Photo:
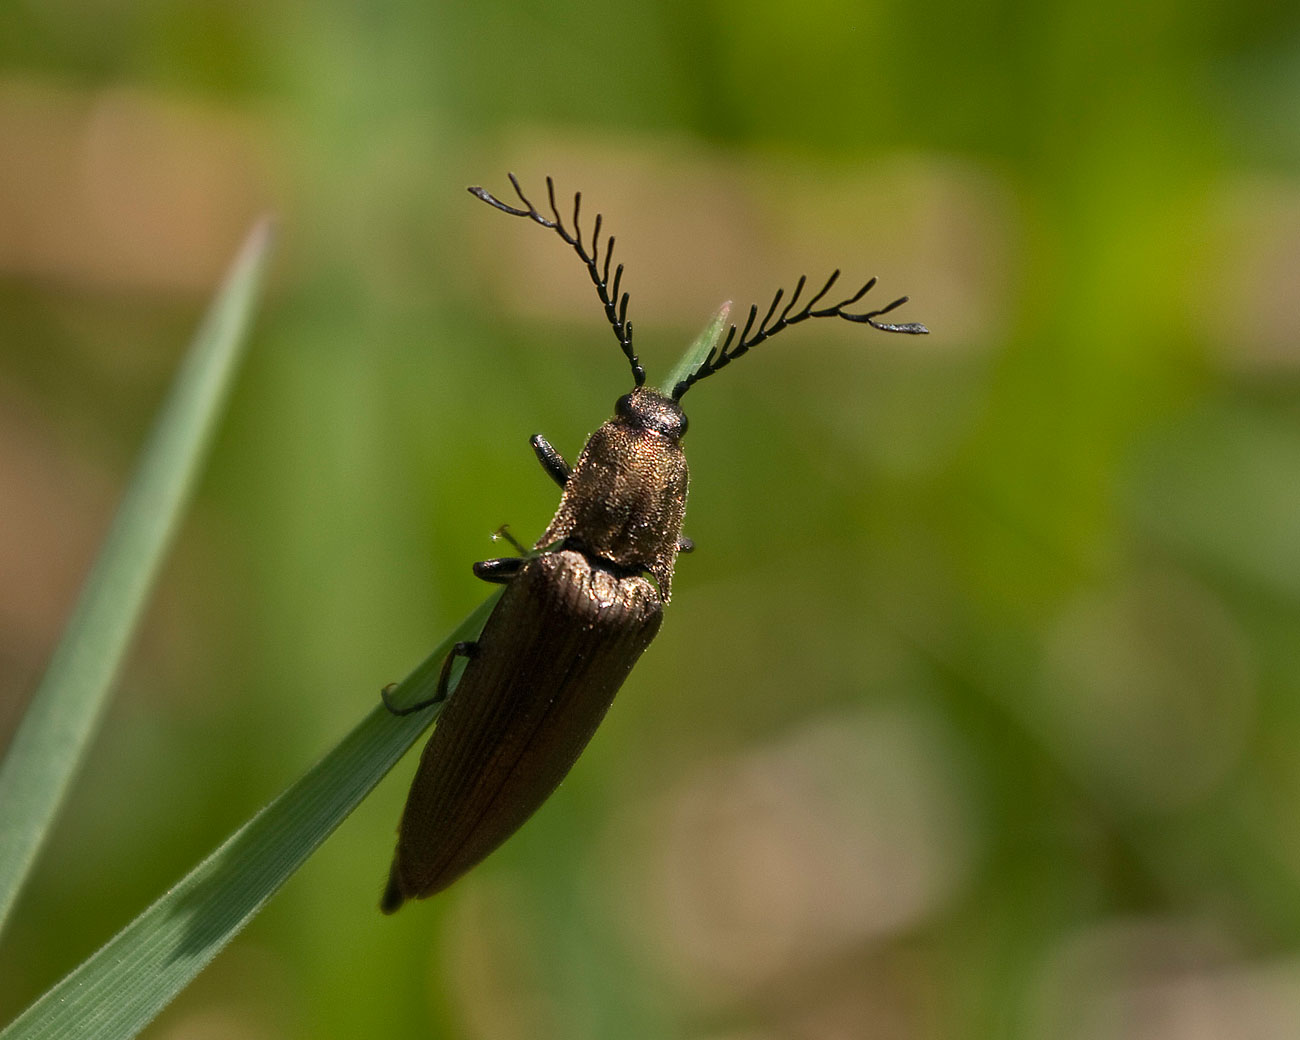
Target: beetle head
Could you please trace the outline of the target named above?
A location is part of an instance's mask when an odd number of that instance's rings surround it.
[[[615,411],[618,420],[642,430],[659,434],[674,442],[680,441],[687,431],[688,420],[679,404],[671,398],[649,387],[640,386],[616,400]]]

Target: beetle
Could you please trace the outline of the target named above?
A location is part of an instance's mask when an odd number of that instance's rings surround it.
[[[584,262],[632,374],[634,388],[616,401],[614,416],[592,434],[572,468],[540,433],[530,439],[542,467],[563,490],[558,511],[531,551],[474,564],[476,577],[506,586],[476,641],[457,643],[445,659],[433,699],[401,709],[383,700],[393,714],[408,714],[446,699],[454,659],[464,657],[467,663],[423,753],[400,821],[398,844],[380,909],[392,914],[408,899],[425,898],[445,889],[513,834],[550,796],[581,754],[630,671],[660,628],[678,554],[694,548],[682,534],[689,473],[681,442],[689,426],[679,401],[692,386],[787,327],[811,318],[836,317],[893,333],[927,333],[920,323],[895,324],[877,320],[907,301],[905,296],[875,311],[847,312],[876,284],[874,277],[848,299],[818,308],[838,279],[839,270],[796,312],[807,279],[803,276],[778,316],[784,290],[778,290],[761,323],[754,305],[739,335],[735,324],[697,367],[666,394],[650,387],[633,346],[627,293],[620,294],[623,264],[609,277],[615,238],[610,235],[600,264],[602,215],[596,215],[589,253],[580,226],[581,192],[574,195],[571,233],[558,211],[552,178],[546,180],[551,217],[536,209],[513,174],[508,175],[523,208],[504,203],[479,186],[468,191],[496,209],[555,231]]]

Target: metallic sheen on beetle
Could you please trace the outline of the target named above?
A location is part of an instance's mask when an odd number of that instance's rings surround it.
[[[539,433],[530,441],[543,468],[563,489],[557,513],[530,553],[475,563],[477,577],[507,586],[476,641],[456,644],[444,664],[434,699],[390,711],[405,715],[447,699],[418,767],[400,823],[398,843],[381,906],[385,914],[444,889],[496,849],[544,803],[576,762],[635,664],[659,630],[678,554],[694,547],[682,534],[689,473],[681,442],[688,424],[679,402],[689,388],[785,328],[811,318],[834,317],[893,333],[920,334],[929,330],[917,323],[896,324],[877,320],[907,301],[902,297],[875,311],[848,311],[875,285],[875,278],[842,302],[819,306],[838,280],[838,271],[796,311],[807,281],[802,276],[779,314],[785,290],[778,290],[761,323],[754,305],[740,333],[735,325],[692,373],[666,393],[645,386],[645,373],[634,351],[620,264],[610,280],[614,237],[609,237],[601,258],[601,215],[596,215],[589,252],[580,225],[581,194],[574,195],[571,233],[557,209],[553,182],[546,179],[550,217],[530,203],[513,174],[509,178],[524,207],[508,205],[477,186],[469,192],[498,210],[554,230],[584,262],[634,379],[634,388],[616,401],[614,416],[591,435],[573,467]],[[456,656],[468,659],[459,682],[449,695],[451,667]]]

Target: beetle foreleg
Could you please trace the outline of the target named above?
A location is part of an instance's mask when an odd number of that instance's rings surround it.
[[[527,560],[522,557],[507,557],[476,562],[473,566],[474,575],[482,580],[493,583],[504,584],[513,579]]]
[[[478,644],[474,642],[457,642],[451,649],[443,663],[436,686],[435,694],[432,698],[404,707],[395,706],[389,699],[390,692],[397,684],[390,684],[381,690],[381,698],[388,711],[395,716],[406,716],[425,709],[444,700],[447,696],[452,666],[457,655],[470,658],[477,654]]]
[[[535,434],[529,441],[539,461],[544,469],[561,488],[565,488],[571,472],[571,468],[561,455],[546,439],[542,434]]]

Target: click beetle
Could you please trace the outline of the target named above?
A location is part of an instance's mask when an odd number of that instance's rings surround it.
[[[398,844],[380,909],[391,914],[408,899],[427,897],[447,887],[511,836],[556,789],[585,747],[632,668],[660,628],[678,554],[694,547],[682,534],[689,470],[680,444],[689,424],[679,402],[689,388],[787,327],[812,318],[835,317],[895,333],[921,334],[929,330],[919,323],[894,324],[877,320],[907,301],[904,296],[877,310],[848,312],[875,284],[874,277],[845,301],[818,307],[838,279],[839,270],[797,311],[807,278],[801,277],[783,310],[779,289],[761,322],[753,305],[739,334],[735,324],[697,367],[666,394],[645,385],[646,375],[633,349],[627,292],[620,295],[623,264],[609,277],[615,239],[610,235],[600,264],[602,216],[596,215],[589,253],[579,223],[581,195],[575,193],[571,233],[557,209],[553,181],[547,177],[549,218],[532,205],[512,173],[509,178],[524,208],[502,202],[478,186],[468,191],[508,215],[526,218],[557,233],[585,264],[633,376],[634,388],[616,401],[614,416],[592,434],[572,468],[540,433],[530,440],[543,469],[563,488],[558,511],[530,553],[475,563],[477,577],[506,586],[476,641],[458,643],[446,659],[433,700],[389,711],[406,715],[446,698],[452,664],[457,655],[468,661],[424,751],[400,821]]]

